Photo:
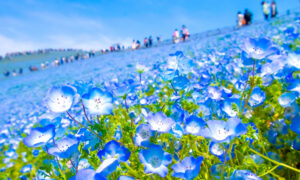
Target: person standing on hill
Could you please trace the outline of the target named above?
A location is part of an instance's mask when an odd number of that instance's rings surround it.
[[[176,28],[173,33],[173,43],[175,43],[175,44],[179,42],[179,32]]]
[[[141,46],[141,44],[139,40],[137,40],[136,43],[137,47],[136,45],[136,49],[139,49]]]
[[[263,12],[265,20],[268,20],[270,11],[269,8],[270,8],[268,3],[264,1],[262,1]]]
[[[161,42],[161,37],[159,36],[157,36],[157,41],[158,43]]]
[[[239,11],[237,15],[237,21],[238,27],[242,27],[245,23],[244,15]]]
[[[4,76],[7,77],[11,74],[9,73],[11,72],[7,71],[5,73],[4,71]]]
[[[252,20],[252,13],[247,9],[245,9],[244,16],[245,23],[246,25],[250,25]]]
[[[148,47],[148,40],[146,36],[144,39],[144,45],[147,49]]]
[[[152,46],[152,42],[153,42],[152,36],[149,36],[148,42],[148,46],[151,47]]]
[[[275,1],[272,1],[271,6],[271,18],[272,18],[276,17],[277,13],[277,9]]]
[[[131,47],[133,51],[134,50],[135,50],[137,46],[136,41],[134,39]]]
[[[184,41],[188,39],[190,35],[188,30],[185,25],[182,25],[182,40]]]

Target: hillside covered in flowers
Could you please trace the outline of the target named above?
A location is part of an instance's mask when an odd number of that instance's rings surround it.
[[[117,179],[121,180],[140,179],[224,179],[232,180],[285,179],[296,180],[300,178],[300,39],[300,15],[294,14],[270,21],[209,37],[194,35],[187,43],[171,44],[130,52],[124,52],[99,56],[91,60],[78,62],[54,69],[37,72],[31,80],[28,75],[16,78],[12,84],[2,80],[0,93],[1,103],[0,152],[0,179],[63,179],[86,180]]]

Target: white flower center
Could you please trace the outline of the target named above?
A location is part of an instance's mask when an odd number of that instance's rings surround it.
[[[149,163],[153,166],[151,167],[158,168],[161,164],[161,160],[158,156],[154,156],[150,158]]]
[[[228,130],[224,128],[219,128],[221,129],[216,130],[215,137],[216,140],[222,140],[226,138],[229,134],[229,130]]]
[[[148,129],[142,129],[140,133],[139,133],[141,138],[144,139],[149,139],[150,135],[150,133]]]

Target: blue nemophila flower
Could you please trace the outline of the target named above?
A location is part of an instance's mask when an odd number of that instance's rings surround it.
[[[22,173],[27,173],[31,171],[32,169],[32,165],[30,164],[26,164],[28,165],[23,166],[21,170],[19,171]]]
[[[134,178],[133,177],[121,175],[118,179],[119,180],[134,180]]]
[[[300,133],[300,116],[298,116],[294,117],[291,121],[293,122],[290,124],[290,129],[295,132],[299,135]]]
[[[288,129],[287,125],[284,120],[285,119],[278,119],[280,120],[276,120],[276,121],[271,123],[270,128],[270,130],[273,130],[278,132],[283,135],[286,135],[288,133]]]
[[[173,177],[177,177],[182,179],[186,179],[188,180],[193,179],[199,174],[201,165],[203,160],[203,157],[200,157],[200,156],[196,158],[192,157],[187,157],[183,159],[180,163],[175,164],[170,168],[172,168],[174,172],[172,174]]]
[[[203,89],[200,93],[200,90],[196,90],[191,94],[193,99],[195,99],[197,103],[203,103],[208,100],[208,94],[206,89]]]
[[[287,62],[288,66],[289,66],[296,69],[296,70],[300,70],[300,55],[298,54],[296,54],[290,53],[287,58]]]
[[[18,177],[20,180],[27,180],[28,179],[27,176],[23,175],[22,175]]]
[[[95,177],[97,178],[95,179],[104,179],[102,178],[106,179],[105,177],[109,175],[115,171],[119,165],[119,163],[118,158],[112,158],[114,157],[106,159],[100,164],[101,165],[97,168],[96,173],[97,173]]]
[[[261,164],[265,162],[265,160],[263,158],[256,154],[251,154],[250,157],[256,164]]]
[[[180,141],[179,140],[175,140],[173,144],[174,149],[178,152],[179,151],[182,149],[182,145]]]
[[[248,103],[251,107],[257,107],[264,103],[265,99],[266,99],[266,95],[264,91],[260,90],[262,89],[258,87],[255,87],[253,90],[249,100]]]
[[[151,173],[157,174],[162,177],[164,177],[167,175],[168,171],[167,165],[168,166],[172,161],[172,157],[170,153],[164,152],[161,146],[152,144],[152,145],[149,146],[148,149],[142,149],[139,153],[139,158],[142,164],[144,164],[145,168],[145,172],[146,174]]]
[[[78,163],[78,167],[76,168],[81,169],[91,168],[92,167],[87,159],[80,159]]]
[[[33,128],[28,136],[23,139],[23,142],[26,146],[31,147],[36,147],[45,145],[50,140],[54,138],[55,134],[55,126],[51,124],[50,125],[43,127],[41,127]]]
[[[285,108],[289,106],[295,101],[297,97],[297,93],[295,92],[285,92],[287,93],[283,93],[278,99],[278,101],[281,106]]]
[[[182,123],[185,115],[184,110],[177,104],[179,103],[174,103],[171,108],[172,112],[170,117],[176,121],[174,122],[181,123]]]
[[[92,152],[93,151],[96,150],[97,146],[100,142],[100,138],[96,136],[96,135],[85,128],[80,128],[82,129],[79,129],[75,136],[77,138],[81,141],[79,142],[83,142],[84,144],[83,148],[84,150],[88,150],[90,147]],[[98,134],[101,135],[101,132]]]
[[[150,125],[146,124],[141,124],[136,128],[136,132],[134,138],[135,145],[140,146],[148,146],[150,143],[150,137],[154,135],[154,132],[151,130]]]
[[[203,114],[202,115],[202,116],[207,117],[209,117],[211,114],[211,110],[207,104],[203,103],[197,105],[199,106],[199,107],[196,112],[199,113]]]
[[[298,92],[300,95],[300,79],[296,79],[292,81],[290,85],[289,85],[287,89],[290,91]],[[300,62],[300,59],[299,60]]]
[[[194,115],[191,116],[186,119],[184,130],[185,134],[191,134],[195,135],[200,136],[202,131],[205,127],[206,125],[205,121],[201,118],[198,117]]]
[[[47,106],[52,112],[59,113],[67,111],[70,109],[74,101],[76,93],[76,89],[74,87],[68,86],[62,86],[60,87],[54,87],[49,90],[47,95],[46,102]]]
[[[297,150],[300,150],[300,136],[299,134],[293,142],[292,147]]]
[[[33,156],[36,157],[38,156],[40,151],[37,149],[33,149],[32,152]]]
[[[252,66],[254,61],[253,60],[253,59],[249,57],[247,53],[244,51],[242,51],[241,55],[241,59],[243,63],[244,66]]]
[[[151,130],[152,130],[163,133],[168,133],[172,127],[175,123],[173,119],[168,117],[162,112],[159,112],[155,114],[151,113],[150,112],[146,118],[145,118],[148,123],[150,124]]]
[[[230,160],[230,157],[228,153],[225,152],[229,149],[229,143],[225,148],[224,144],[220,143],[216,143],[212,142],[211,144],[210,142],[209,151],[210,153],[216,156],[220,159],[221,162],[224,162],[226,158],[226,161]],[[234,157],[234,147],[231,151],[231,157]],[[226,153],[226,157],[225,156]]]
[[[295,100],[291,105],[285,108],[285,110],[284,115],[286,119],[291,119],[296,116],[300,116],[300,107]]]
[[[137,63],[136,66],[137,71],[140,73],[147,72],[150,68],[144,65],[145,64]]]
[[[100,115],[104,115],[112,113],[113,105],[113,98],[111,93],[105,92],[98,88],[93,88],[86,94],[82,96],[83,103],[84,105],[87,109],[90,114]]]
[[[78,171],[75,176],[74,176],[69,180],[97,180],[97,178],[95,178],[96,173],[94,169],[82,169]]]
[[[270,129],[267,133],[268,141],[273,144],[276,144],[277,140],[278,132],[273,130],[274,129]]]
[[[242,91],[245,89],[246,83],[245,81],[239,80],[235,82],[234,85],[237,90]]]
[[[181,51],[177,51],[177,52],[173,54],[169,54],[169,56],[167,60],[167,68],[170,69],[178,69],[179,64],[179,60],[183,57],[183,53]],[[177,53],[180,52],[182,53]]]
[[[93,169],[82,169],[78,171],[76,175],[75,180],[83,180],[90,179],[92,180],[96,178],[94,178],[96,173]]]
[[[214,178],[221,179],[222,173],[224,173],[223,176],[223,178],[224,176],[226,180],[227,178],[227,172],[222,170],[228,165],[225,166],[224,163],[217,163],[219,164],[214,164],[211,168],[211,174]]]
[[[262,179],[255,174],[248,170],[235,170],[231,176],[230,179],[233,180],[260,180]]]
[[[249,56],[255,59],[262,59],[271,54],[275,51],[274,50],[272,47],[272,44],[270,40],[263,38],[255,39],[251,38],[247,38],[249,39],[246,39],[243,49]]]
[[[211,99],[216,100],[218,101],[222,99],[222,91],[220,90],[216,87],[214,87],[210,86],[209,88],[208,86],[208,95]]]
[[[69,158],[73,155],[78,152],[78,148],[79,142],[76,138],[71,135],[68,136],[63,138],[55,142],[54,146],[48,149],[48,153],[52,155],[57,156],[61,158]]]
[[[172,80],[176,75],[177,77],[179,73],[178,70],[172,69],[167,69],[165,70],[161,73],[160,74],[161,78],[165,81],[169,81]]]
[[[212,142],[227,142],[229,141],[234,137],[238,136],[247,132],[247,129],[245,124],[243,124],[239,118],[231,118],[226,121],[215,120],[211,120],[207,121],[207,128],[203,129],[201,133],[202,136],[206,138],[211,138]]]
[[[184,56],[184,53],[181,51],[177,51],[174,53],[169,54],[169,56],[173,56],[177,58],[180,58]]]
[[[199,74],[200,78],[200,83],[199,81],[200,85],[204,86],[208,85],[211,81],[212,78],[209,72],[205,71],[203,72],[202,72]]]
[[[274,79],[275,78],[271,75],[266,75],[262,77],[262,82],[263,80],[262,85],[265,86],[270,86],[272,83]]]
[[[187,77],[183,76],[177,76],[173,78],[172,82],[172,86],[176,89],[178,90],[179,89],[184,89],[188,86],[189,82],[189,79]]]
[[[9,150],[8,148],[8,150],[4,152],[4,155],[10,158],[16,159],[14,158],[18,157],[18,155],[15,150],[10,148]]]
[[[230,97],[232,98],[228,98],[224,100],[221,106],[222,111],[226,113],[229,117],[236,117],[240,107],[239,107],[241,102],[240,98],[236,97]],[[241,108],[243,108],[242,106]]]
[[[116,158],[118,161],[123,162],[127,161],[129,159],[130,155],[130,151],[125,147],[120,145],[121,144],[114,140],[112,140],[107,143],[106,144],[103,150],[100,150],[97,154],[101,161],[103,160],[103,158],[107,159],[112,158]]]
[[[114,137],[116,140],[120,140],[122,137],[122,132],[120,128],[120,126],[117,127],[119,128],[116,128],[115,132]]]
[[[184,131],[181,125],[177,123],[174,125],[173,125],[170,131],[170,134],[174,135],[176,138],[181,138],[183,136],[184,132]]]

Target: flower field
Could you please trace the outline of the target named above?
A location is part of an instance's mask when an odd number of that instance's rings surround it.
[[[1,100],[0,155],[0,179],[72,179],[76,180],[99,179],[125,180],[136,179],[228,179],[232,180],[281,179],[296,180],[300,179],[300,39],[300,15],[296,13],[267,23],[263,23],[210,37],[195,36],[188,42],[174,45],[170,44],[132,52],[124,52],[99,56],[93,59],[35,73],[31,79],[29,73],[10,82],[3,80],[0,95]]]

